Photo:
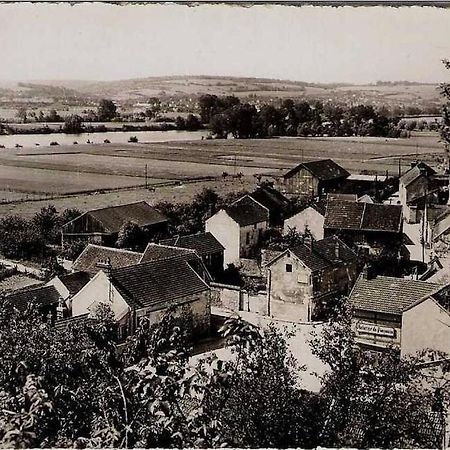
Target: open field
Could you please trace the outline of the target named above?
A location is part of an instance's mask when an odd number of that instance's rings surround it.
[[[240,180],[235,179],[226,181],[221,180],[215,181],[205,181],[177,186],[171,186],[157,187],[154,191],[150,191],[144,188],[94,194],[84,194],[68,197],[22,202],[17,202],[5,204],[0,204],[0,217],[12,214],[16,214],[28,218],[30,218],[43,207],[52,204],[60,211],[69,208],[75,208],[82,211],[98,208],[141,201],[146,201],[152,205],[160,201],[167,201],[175,203],[180,202],[190,202],[194,196],[206,188],[210,188],[223,195],[233,192],[238,192],[252,190],[255,186],[255,179],[252,177],[245,177]]]
[[[115,203],[122,203],[150,197],[148,191],[134,188],[144,185],[146,164],[149,185],[177,180],[186,181],[203,177],[217,177],[217,190],[222,190],[221,176],[224,171],[230,174],[244,173],[249,183],[254,183],[254,174],[278,175],[302,161],[321,158],[331,158],[353,173],[372,173],[398,175],[399,163],[403,173],[414,159],[422,159],[437,168],[444,160],[443,147],[436,133],[417,133],[409,139],[360,138],[286,138],[259,140],[209,140],[128,144],[68,145],[2,150],[0,154],[0,200],[15,202],[8,205],[3,205],[0,211],[25,213],[27,209],[34,210],[34,204],[41,205],[41,201],[29,201],[42,194],[42,200],[48,203],[46,196],[61,196],[78,193],[77,197],[50,200],[65,207],[74,206],[84,209]],[[155,195],[151,194],[152,199],[160,200],[172,198],[179,201],[182,191],[184,200],[189,200],[199,185],[187,183],[181,187],[177,186],[158,187]],[[28,202],[20,205],[21,194]],[[99,192],[114,189],[118,192]]]

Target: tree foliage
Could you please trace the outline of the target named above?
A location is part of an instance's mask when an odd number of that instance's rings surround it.
[[[389,111],[381,109],[376,110],[373,106],[362,105],[348,106],[317,102],[297,101],[290,99],[285,99],[278,105],[270,104],[262,105],[259,109],[248,103],[242,103],[237,97],[219,97],[212,95],[203,95],[199,100],[200,114],[203,122],[209,124],[212,134],[219,138],[225,138],[230,134],[237,138],[261,138],[273,136],[350,136],[354,135],[396,137],[400,137],[400,129],[397,125],[398,118],[391,115]]]
[[[99,101],[97,116],[98,114],[98,120],[103,121],[109,121],[116,117],[117,112],[117,108],[113,101],[108,99],[103,99]]]
[[[400,359],[397,352],[389,348],[384,352],[365,352],[356,345],[354,335],[351,328],[351,315],[349,309],[343,308],[337,316],[325,328],[322,336],[314,338],[312,351],[331,369],[324,375],[321,402],[325,412],[321,418],[320,445],[335,447],[345,446],[364,448],[372,447],[387,448],[433,447],[439,445],[441,429],[436,425],[433,411],[434,397],[433,393],[423,388],[423,376],[416,358]]]

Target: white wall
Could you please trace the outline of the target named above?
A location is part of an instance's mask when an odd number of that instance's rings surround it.
[[[72,316],[77,316],[92,312],[95,310],[95,303],[103,303],[109,305],[114,313],[116,321],[118,321],[131,310],[123,298],[113,285],[111,286],[108,278],[103,271],[99,271],[90,282],[83,287],[72,299]]]
[[[224,269],[231,263],[237,264],[239,262],[240,252],[240,231],[239,226],[224,210],[220,210],[206,221],[205,227],[205,231],[211,233],[224,247]]]
[[[290,218],[285,220],[283,230],[283,234],[288,234],[291,229],[296,229],[296,231],[300,233],[305,233],[306,226],[310,232],[315,240],[320,240],[324,238],[324,217],[317,211],[313,207],[309,207]]]
[[[267,229],[269,223],[265,221],[243,227],[240,228],[240,257],[245,258],[252,256],[252,252],[259,242],[261,237]]]
[[[450,314],[445,310],[432,299],[428,298],[414,307],[403,313],[402,322],[401,355],[412,355],[419,351],[426,349],[430,349],[444,352],[450,354]]]

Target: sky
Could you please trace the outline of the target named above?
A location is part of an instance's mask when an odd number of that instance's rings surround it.
[[[272,78],[324,83],[333,82],[361,83],[400,80],[423,82],[449,81],[450,73],[444,69],[441,60],[450,57],[450,10],[430,7],[331,7],[258,5],[249,7],[225,5],[206,5],[192,6],[173,4],[130,5],[122,6],[94,3],[76,5],[15,3],[0,5],[0,80],[113,80],[172,75],[217,75]]]

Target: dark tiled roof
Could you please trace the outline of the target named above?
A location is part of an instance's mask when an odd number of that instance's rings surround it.
[[[357,256],[348,246],[335,236],[334,236],[313,242],[312,246],[300,245],[287,250],[291,252],[305,264],[309,268],[313,271],[321,270],[341,264],[351,262],[357,262]],[[279,258],[275,257],[272,261],[268,263],[269,266]],[[338,252],[336,251],[338,247]]]
[[[400,232],[402,227],[402,209],[401,205],[395,205],[375,204],[345,201],[328,201],[325,216],[324,228],[348,230],[379,231],[396,232]]]
[[[226,211],[231,218],[241,226],[246,226],[270,220],[269,219],[269,210],[258,203],[253,199],[250,196],[246,195],[229,206]]]
[[[178,236],[168,239],[160,241],[160,244],[178,247],[195,250],[200,256],[205,256],[217,253],[223,252],[224,248],[222,244],[209,232],[208,232],[184,236]]]
[[[112,248],[89,244],[80,255],[74,263],[72,267],[73,271],[88,273],[91,276],[93,276],[101,269],[96,265],[100,262],[110,261],[112,268],[117,268],[137,264],[140,260],[143,254],[126,250]]]
[[[422,162],[420,162],[403,174],[400,179],[401,183],[407,186],[422,175],[428,177],[436,174],[436,171],[426,164]]]
[[[60,281],[65,285],[71,295],[75,295],[77,293],[90,281],[90,275],[86,272],[75,272],[70,274],[59,277]]]
[[[171,258],[152,261],[136,265],[113,270],[111,274],[111,278],[114,285],[124,296],[127,302],[137,307],[150,307],[161,308],[186,302],[186,297],[206,291],[209,289],[208,285],[199,277],[195,271],[185,259],[181,258]]]
[[[41,307],[54,305],[58,305],[60,295],[54,286],[45,286],[37,288],[22,290],[10,294],[5,297],[4,301],[20,310],[24,311],[31,302]]]
[[[166,222],[167,218],[146,202],[144,201],[134,203],[99,209],[89,211],[84,213],[92,217],[97,221],[102,224],[105,232],[113,233],[117,233],[126,222],[133,222],[141,227],[153,225],[160,223]]]
[[[164,260],[181,259],[187,261],[190,265],[201,278],[205,280],[211,281],[211,276],[208,271],[199,254],[194,250],[178,247],[174,247],[153,243],[149,243],[139,263],[144,263],[153,261]]]
[[[281,193],[272,187],[268,186],[260,186],[253,192],[249,195],[258,202],[272,212],[281,212],[289,210],[291,204],[290,200]]]
[[[319,160],[302,163],[297,166],[289,171],[284,175],[284,178],[288,178],[296,173],[303,168],[309,171],[313,175],[321,181],[326,181],[348,177],[350,173],[342,167],[330,159],[322,159],[324,160]]]
[[[430,282],[399,278],[380,276],[369,279],[360,276],[357,281],[350,295],[349,302],[354,309],[359,310],[397,315],[401,315],[404,310],[419,300],[429,295],[438,289],[441,285]]]
[[[139,262],[141,263],[158,260],[172,258],[172,257],[187,256],[188,258],[197,257],[197,256],[194,250],[172,246],[160,244],[153,243],[149,243],[146,248]]]

